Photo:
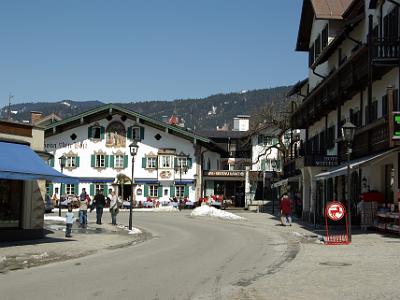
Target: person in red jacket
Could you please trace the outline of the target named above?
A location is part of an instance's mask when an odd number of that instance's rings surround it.
[[[286,193],[284,194],[283,194],[280,201],[281,221],[282,226],[287,226],[287,225],[291,226],[292,224],[291,215],[292,211],[291,206],[291,201]]]

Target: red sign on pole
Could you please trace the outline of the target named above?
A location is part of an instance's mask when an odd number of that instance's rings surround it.
[[[349,244],[348,225],[347,213],[344,206],[341,202],[333,201],[326,204],[325,211],[326,235],[325,244],[332,245]],[[336,222],[342,219],[345,216],[345,233],[338,231],[337,229],[333,232],[329,232],[328,218],[333,221]],[[336,227],[341,227],[336,225],[332,225]]]

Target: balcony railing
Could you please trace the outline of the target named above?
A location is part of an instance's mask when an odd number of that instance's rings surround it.
[[[373,61],[378,62],[383,62],[387,63],[393,61],[394,64],[398,64],[398,60],[400,59],[400,40],[397,38],[374,38],[372,45],[373,49],[372,50]]]
[[[353,159],[380,152],[385,150],[389,148],[390,144],[389,130],[388,121],[382,118],[369,125],[363,127],[359,129],[355,136],[352,149],[352,154],[351,158]],[[341,160],[346,160],[346,147],[343,142],[339,142],[339,156]]]
[[[222,157],[225,158],[241,158],[250,159],[251,157],[251,150],[247,150],[243,151],[232,151],[228,152],[228,157]]]

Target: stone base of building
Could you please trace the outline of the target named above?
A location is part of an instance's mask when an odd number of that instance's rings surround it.
[[[44,229],[0,229],[0,242],[20,241],[24,240],[28,240],[39,239],[44,237]]]

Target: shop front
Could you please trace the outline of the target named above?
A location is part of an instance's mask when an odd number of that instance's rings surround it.
[[[218,171],[204,171],[203,176],[203,193],[204,197],[212,197],[213,195],[217,195],[222,196],[224,200],[228,202],[230,206],[237,207],[245,207],[245,171],[216,170]]]

